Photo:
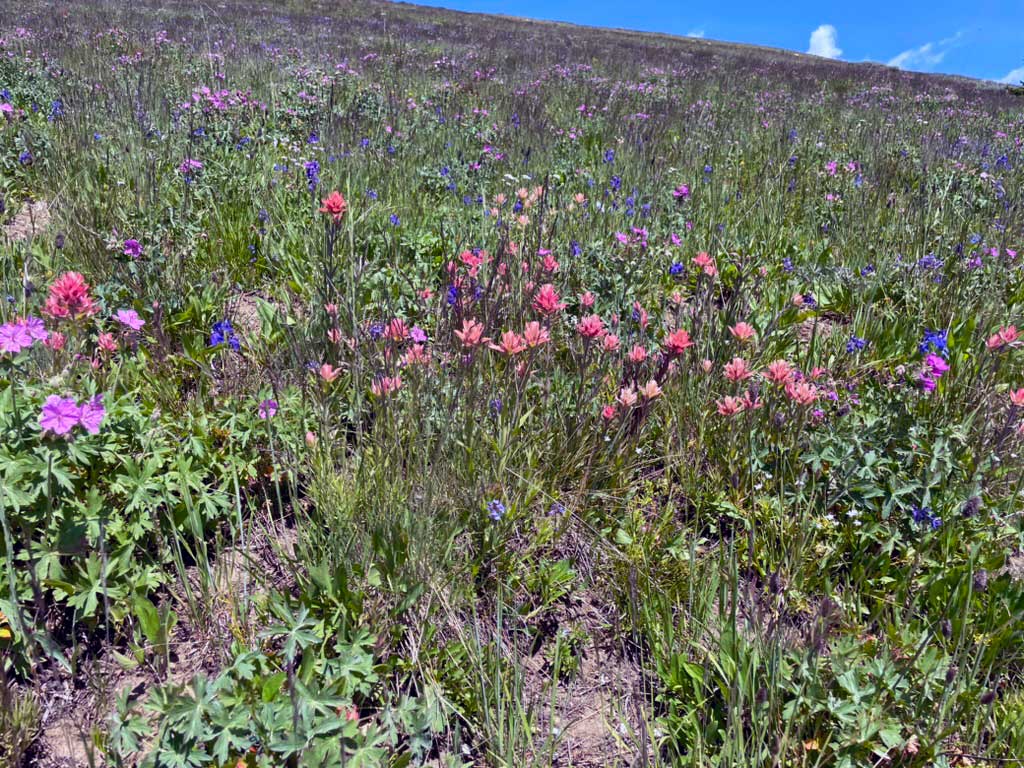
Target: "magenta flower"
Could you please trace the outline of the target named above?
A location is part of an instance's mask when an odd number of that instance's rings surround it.
[[[28,329],[24,324],[18,323],[7,323],[0,326],[0,351],[16,354],[29,347],[35,342]]]
[[[131,258],[136,259],[140,257],[142,253],[142,244],[136,239],[132,238],[125,241],[123,253]]]
[[[102,401],[103,396],[99,393],[81,405],[79,423],[89,434],[97,434],[104,419],[106,413]]]
[[[203,166],[202,162],[194,159],[188,159],[181,163],[178,169],[183,176],[189,177],[201,170],[202,170]]]
[[[277,401],[270,399],[265,399],[259,404],[258,411],[259,418],[265,420],[272,418],[276,413],[278,409],[278,405]]]
[[[925,363],[932,375],[937,378],[940,377],[950,369],[949,364],[941,357],[933,353],[926,356]]]
[[[44,432],[51,432],[58,436],[66,435],[80,422],[82,410],[72,398],[62,398],[56,395],[50,395],[43,404],[39,419],[40,425]]]
[[[139,331],[146,324],[134,309],[123,309],[117,311],[116,316],[117,321],[134,331]]]
[[[43,320],[37,317],[30,316],[19,323],[25,327],[27,332],[33,341],[46,341],[49,337],[49,333],[46,329]]]

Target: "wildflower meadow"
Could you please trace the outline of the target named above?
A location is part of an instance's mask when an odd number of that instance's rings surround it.
[[[1024,765],[1024,98],[1017,88],[726,44],[477,16],[388,2],[190,3],[0,0],[0,765],[180,768],[567,766],[947,767]]]

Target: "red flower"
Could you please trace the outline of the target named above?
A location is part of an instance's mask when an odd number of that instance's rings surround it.
[[[43,307],[43,313],[55,318],[75,318],[95,315],[98,309],[88,293],[90,287],[81,274],[74,272],[68,272],[58,277],[50,287],[49,295]]]
[[[318,210],[322,213],[325,213],[331,216],[335,222],[339,222],[344,215],[347,209],[347,203],[339,191],[332,191],[327,198],[322,200],[322,207]]]
[[[594,314],[583,318],[579,323],[577,327],[580,334],[586,339],[592,339],[602,337],[606,332],[603,321],[598,315]]]
[[[546,315],[553,314],[562,310],[567,305],[563,302],[560,302],[560,297],[553,285],[549,283],[541,286],[534,298],[533,305],[534,309]]]
[[[683,354],[687,348],[694,345],[687,331],[683,329],[679,329],[667,335],[664,342],[664,347],[667,353],[671,356],[678,356]]]

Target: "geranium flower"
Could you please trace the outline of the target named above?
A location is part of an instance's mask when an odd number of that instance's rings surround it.
[[[116,316],[117,321],[123,325],[134,331],[139,331],[146,324],[134,309],[123,309],[117,311]]]
[[[43,405],[39,418],[39,422],[44,432],[50,432],[58,436],[65,436],[76,426],[80,423],[82,410],[72,398],[63,398],[57,395],[49,395]]]

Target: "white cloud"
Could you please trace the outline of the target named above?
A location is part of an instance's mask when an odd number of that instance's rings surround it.
[[[809,44],[808,53],[813,55],[831,59],[835,59],[841,56],[842,51],[837,45],[837,31],[835,27],[829,24],[822,24],[811,33]]]
[[[1024,65],[1011,71],[1005,76],[997,81],[997,82],[1014,85],[1017,85],[1024,81]]]
[[[705,38],[705,31],[702,29],[695,29],[686,33],[686,37],[693,38]]]
[[[888,61],[888,65],[896,68],[927,71],[935,67],[943,61],[947,53],[958,43],[962,36],[963,32],[957,32],[954,36],[946,38],[937,42],[928,42],[918,47],[903,51]]]

